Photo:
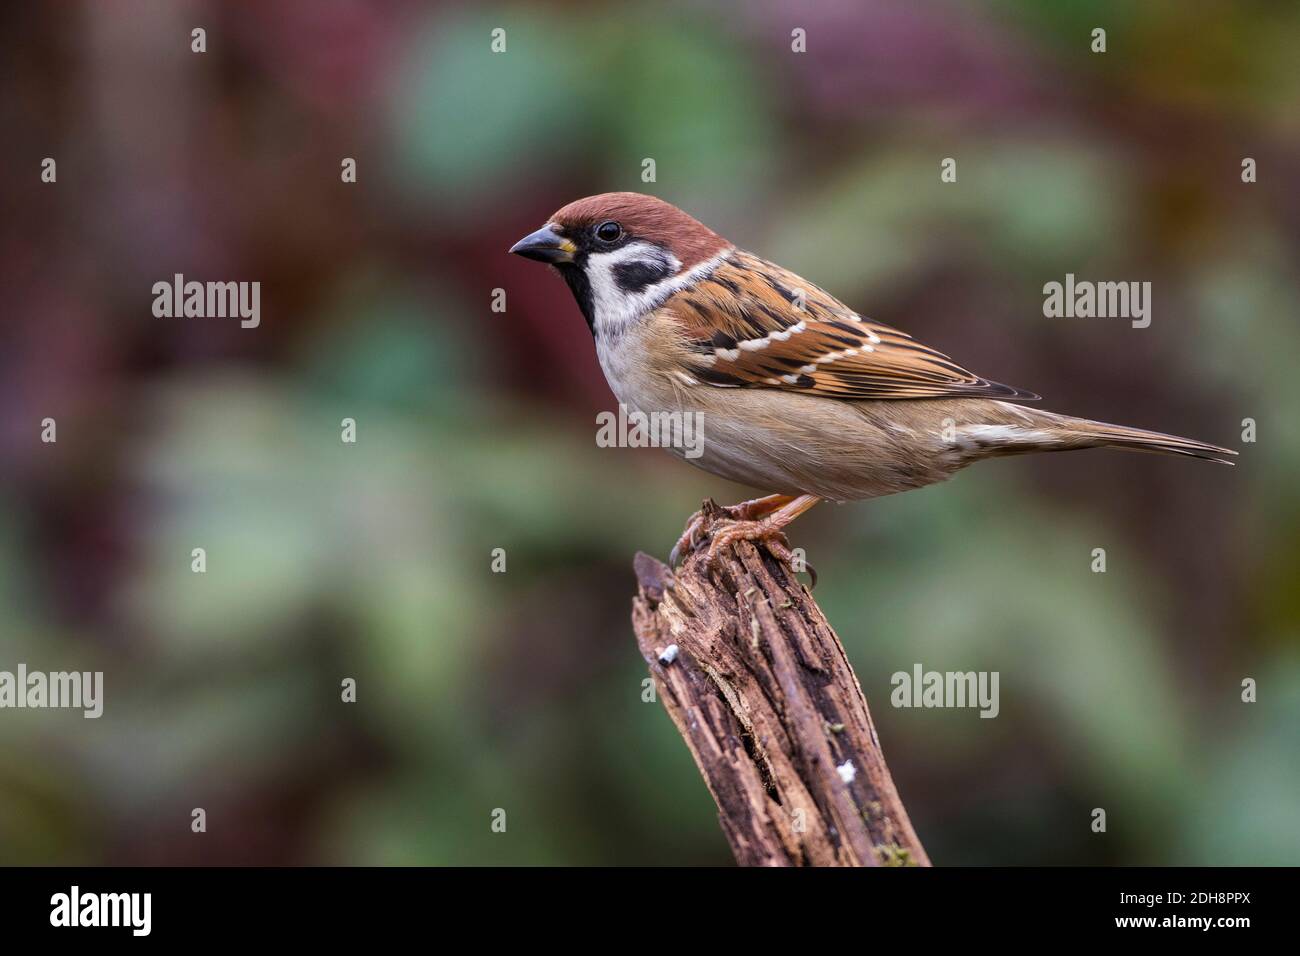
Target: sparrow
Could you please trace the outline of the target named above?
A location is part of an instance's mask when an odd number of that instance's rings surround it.
[[[548,264],[566,281],[593,336],[597,357],[614,396],[630,411],[692,415],[703,425],[702,449],[678,456],[716,475],[764,491],[767,495],[722,509],[727,519],[712,533],[708,561],[736,539],[760,542],[781,561],[792,560],[782,529],[820,501],[847,502],[912,490],[941,481],[974,462],[1001,456],[1092,448],[1110,448],[1178,455],[1230,464],[1235,451],[1190,439],[1023,407],[1039,395],[976,375],[900,330],[864,317],[810,281],[738,247],[665,200],[629,191],[585,197],[560,208],[541,228],[518,241],[509,252]],[[695,547],[704,516],[697,511],[671,552],[670,564]]]

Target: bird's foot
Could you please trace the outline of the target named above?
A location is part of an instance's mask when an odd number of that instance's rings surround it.
[[[706,560],[710,569],[718,569],[722,553],[737,541],[746,540],[762,546],[793,575],[804,571],[810,575],[812,587],[816,587],[817,575],[815,570],[804,558],[802,550],[792,550],[783,529],[785,523],[773,516],[757,520],[740,520],[723,526],[713,533]]]
[[[745,501],[735,505],[722,506],[708,498],[703,508],[692,515],[685,528],[669,555],[669,567],[675,567],[701,543],[706,518],[711,517],[715,520],[722,518],[740,522],[753,521],[778,509],[792,500],[792,496],[772,495],[766,497]]]

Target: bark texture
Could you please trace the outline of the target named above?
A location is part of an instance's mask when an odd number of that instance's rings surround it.
[[[638,644],[656,682],[658,695],[690,750],[717,805],[722,828],[740,865],[842,866],[930,865],[889,774],[864,696],[840,642],[808,590],[762,547],[741,541],[724,551],[718,568],[710,573],[704,561],[705,544],[676,571],[642,552],[634,560],[639,585],[632,616]],[[711,502],[705,502],[705,530],[722,517]]]

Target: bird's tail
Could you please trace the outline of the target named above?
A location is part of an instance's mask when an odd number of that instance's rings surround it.
[[[1231,465],[1238,452],[1223,447],[1191,439],[1153,431],[1095,421],[1002,403],[998,403],[1010,411],[1017,423],[1013,426],[1018,435],[993,453],[1007,454],[1102,447],[1144,452],[1185,456]]]
[[[1185,456],[1232,465],[1238,453],[1230,449],[1191,439],[1153,431],[1081,419],[1072,419],[1070,429],[1091,444],[1082,447],[1111,447],[1127,450]]]

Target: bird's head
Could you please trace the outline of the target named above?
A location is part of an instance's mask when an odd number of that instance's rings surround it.
[[[614,192],[588,197],[568,204],[553,214],[544,226],[517,242],[509,252],[556,266],[568,284],[595,334],[616,333],[657,306],[669,295],[688,284],[731,248],[727,241],[673,205],[655,197],[631,192]]]

